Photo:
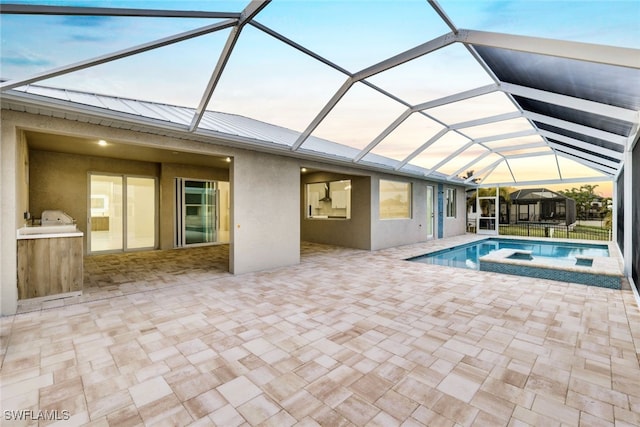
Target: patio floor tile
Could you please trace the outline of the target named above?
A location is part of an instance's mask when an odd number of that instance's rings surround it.
[[[20,314],[0,319],[1,356],[0,389],[3,410],[68,410],[75,425],[156,425],[373,426],[536,425],[640,425],[640,313],[632,292],[407,262],[408,257],[473,240],[476,236],[464,236],[372,252],[303,243],[300,265],[235,276],[227,272],[228,246],[86,257],[86,287],[82,296],[49,304],[19,303]],[[15,425],[38,425],[35,421]]]

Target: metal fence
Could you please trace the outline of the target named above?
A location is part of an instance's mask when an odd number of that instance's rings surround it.
[[[612,237],[611,230],[585,226],[575,225],[549,224],[532,223],[523,222],[514,224],[500,224],[499,229],[499,235],[529,236],[534,237],[559,238],[610,241]]]

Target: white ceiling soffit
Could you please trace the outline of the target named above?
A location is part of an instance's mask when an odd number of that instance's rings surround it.
[[[20,109],[20,101],[49,108],[103,116],[148,126],[155,126],[181,132],[227,138],[231,141],[278,147],[291,152],[423,177],[459,181],[461,173],[475,171],[465,182],[470,185],[485,181],[496,171],[507,171],[503,182],[513,186],[519,173],[512,169],[522,159],[546,156],[553,159],[552,167],[563,180],[558,158],[567,158],[593,170],[593,176],[581,180],[599,180],[615,178],[623,166],[624,153],[638,139],[640,116],[640,50],[636,49],[457,28],[453,18],[434,0],[423,5],[440,23],[441,33],[358,70],[352,70],[326,53],[321,54],[288,35],[256,20],[273,6],[267,1],[254,0],[237,12],[2,4],[2,15],[41,15],[192,19],[208,20],[208,24],[105,54],[0,82],[4,107]],[[247,116],[211,111],[209,107],[222,81],[232,72],[227,70],[233,62],[236,45],[242,42],[247,24],[254,31],[291,49],[342,77],[342,84],[325,95],[325,100],[305,127],[295,130]],[[34,84],[222,31],[229,32],[213,69],[199,70],[210,76],[197,105],[186,107],[82,91],[46,87]],[[418,65],[422,59],[444,52],[452,55],[450,75],[470,66],[478,67],[477,86],[434,96],[420,90],[420,79],[406,79],[414,89],[411,93],[425,93],[423,100],[411,103],[397,93],[410,93],[377,77],[393,72],[400,81],[407,64]],[[379,98],[381,106],[394,105],[399,112],[391,116],[370,114],[371,108],[354,122],[345,121],[343,127],[378,129],[367,142],[357,145],[322,137],[323,126],[332,113],[338,110],[357,89],[367,91]],[[255,103],[276,103],[281,117],[292,113],[285,104],[272,99],[255,99]],[[559,181],[554,177],[541,176],[525,182],[548,183]],[[359,2],[359,14],[366,15],[368,9]],[[460,48],[452,50],[454,46],[462,46],[467,58],[460,58]],[[445,151],[452,136],[458,142]],[[492,182],[500,182],[502,177],[494,177]],[[539,139],[525,140],[532,135]]]

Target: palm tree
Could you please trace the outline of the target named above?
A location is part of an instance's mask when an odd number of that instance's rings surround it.
[[[466,174],[459,177],[464,180],[465,180],[472,177],[474,174],[474,170],[469,170],[464,173]],[[482,179],[480,178],[475,178],[471,180],[471,181],[475,183],[479,182]]]

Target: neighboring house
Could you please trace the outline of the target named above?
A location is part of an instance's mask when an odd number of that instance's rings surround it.
[[[586,214],[586,219],[591,220],[602,220],[606,215],[607,211],[612,210],[612,200],[604,197],[596,196],[596,198],[591,202],[588,210]]]
[[[555,223],[569,225],[575,223],[576,219],[576,204],[574,200],[559,193],[543,188],[536,188],[534,189],[525,189],[519,190],[510,194],[511,204],[509,218],[510,223],[526,222],[547,223]]]

